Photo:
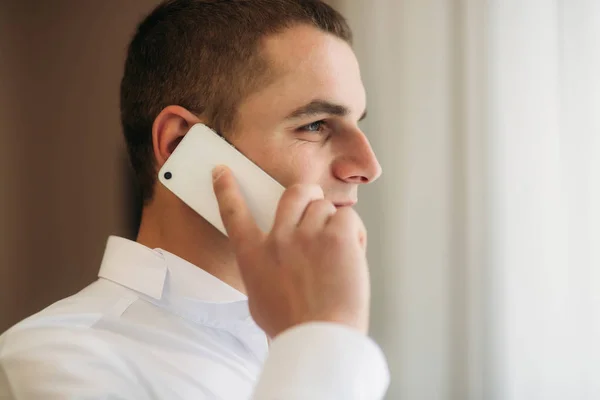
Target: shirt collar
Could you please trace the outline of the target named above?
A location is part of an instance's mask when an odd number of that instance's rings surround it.
[[[139,243],[116,236],[109,236],[98,276],[128,288],[144,296],[146,300],[177,315],[193,322],[229,331],[241,340],[256,355],[259,360],[263,360],[268,347],[265,334],[252,319],[248,307],[247,296],[202,269],[179,257],[162,249],[151,249]]]
[[[99,277],[110,280],[157,300],[161,300],[167,294],[192,300],[213,303],[228,303],[248,300],[245,295],[214,276],[185,260],[173,254],[161,249],[151,249],[139,243],[123,238],[111,235],[108,240],[99,273]]]
[[[227,284],[204,270],[173,254],[161,249],[155,249],[154,251],[162,256],[168,272],[167,284],[164,289],[180,297],[184,297],[192,300],[213,303],[247,302],[247,296]]]

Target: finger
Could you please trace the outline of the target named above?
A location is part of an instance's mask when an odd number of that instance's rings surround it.
[[[237,183],[230,169],[224,166],[218,166],[213,171],[213,186],[219,207],[221,217],[226,231],[235,249],[241,248],[245,246],[253,246],[259,238],[264,235],[256,223],[249,209]]]
[[[337,209],[330,201],[324,200],[315,200],[310,203],[306,209],[304,215],[299,224],[299,228],[301,229],[313,231],[319,231],[323,229],[330,217],[336,213]]]
[[[273,229],[284,229],[286,230],[295,228],[299,223],[308,205],[313,201],[323,199],[324,195],[322,188],[317,185],[294,185],[287,189],[283,194],[280,200],[274,222]]]
[[[352,238],[358,241],[362,249],[366,251],[367,243],[367,234],[366,229],[362,220],[356,212],[351,207],[342,207],[331,217],[326,225],[326,229],[331,230],[338,234],[347,235],[351,235]]]

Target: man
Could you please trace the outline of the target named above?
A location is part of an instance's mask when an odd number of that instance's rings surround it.
[[[121,117],[131,160],[140,182],[145,206],[136,243],[116,236],[109,239],[97,281],[79,293],[57,303],[13,327],[0,338],[0,394],[15,399],[334,399],[377,399],[383,396],[389,380],[386,363],[378,347],[367,337],[369,298],[368,270],[365,256],[366,236],[362,222],[351,207],[356,203],[358,186],[376,180],[381,169],[358,122],[366,115],[366,101],[357,61],[351,49],[351,34],[343,17],[319,0],[173,0],[162,3],[140,24],[129,48],[121,89]],[[261,233],[249,213],[233,175],[223,166],[214,170],[214,187],[229,240],[156,181],[156,173],[190,128],[199,121],[211,127],[287,188],[280,202],[272,232]]]

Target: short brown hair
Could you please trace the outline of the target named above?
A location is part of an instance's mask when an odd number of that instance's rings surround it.
[[[163,2],[140,23],[129,46],[121,86],[121,120],[131,163],[138,180],[141,198],[145,205],[152,197],[156,177],[151,132],[154,120],[163,109],[170,105],[178,105],[206,118],[214,129],[224,132],[234,123],[237,105],[265,81],[269,71],[267,60],[260,56],[260,43],[262,38],[298,24],[309,24],[351,43],[352,33],[342,15],[320,0],[169,0]]]

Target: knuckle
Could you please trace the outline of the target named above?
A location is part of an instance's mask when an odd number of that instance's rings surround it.
[[[303,226],[297,229],[295,233],[297,242],[298,242],[303,246],[301,247],[305,247],[311,243],[315,238],[315,234],[312,230],[311,227]]]
[[[276,249],[286,248],[289,242],[289,235],[282,229],[274,229],[271,233],[271,243],[275,248]]]
[[[306,213],[306,215],[309,215],[318,212],[323,206],[323,201],[321,200],[312,200],[308,205],[305,211]]]
[[[319,199],[314,201],[313,202],[314,206],[317,208],[324,210],[335,210],[335,207],[331,201],[323,199]]]
[[[350,220],[358,219],[359,217],[356,211],[352,208],[348,207],[345,207],[340,210],[340,211],[342,215],[346,218]]]
[[[277,264],[282,264],[288,255],[289,257],[290,247],[290,241],[288,236],[280,230],[272,232],[267,243],[267,247],[266,248],[269,254],[273,261]]]
[[[222,218],[223,219],[225,223],[231,220],[235,217],[236,213],[236,208],[232,206],[229,203],[225,202],[225,203],[221,205],[220,210]]]
[[[335,206],[330,201],[322,199],[314,200],[308,205],[306,211],[306,215],[324,215],[328,214],[332,215],[335,214],[336,210]]]
[[[338,212],[340,218],[341,218],[345,225],[350,226],[359,227],[363,226],[363,222],[358,214],[354,209],[350,208],[344,208]]]
[[[329,247],[336,248],[344,247],[347,243],[347,236],[345,233],[338,230],[327,230],[323,232],[323,241],[325,245]]]

